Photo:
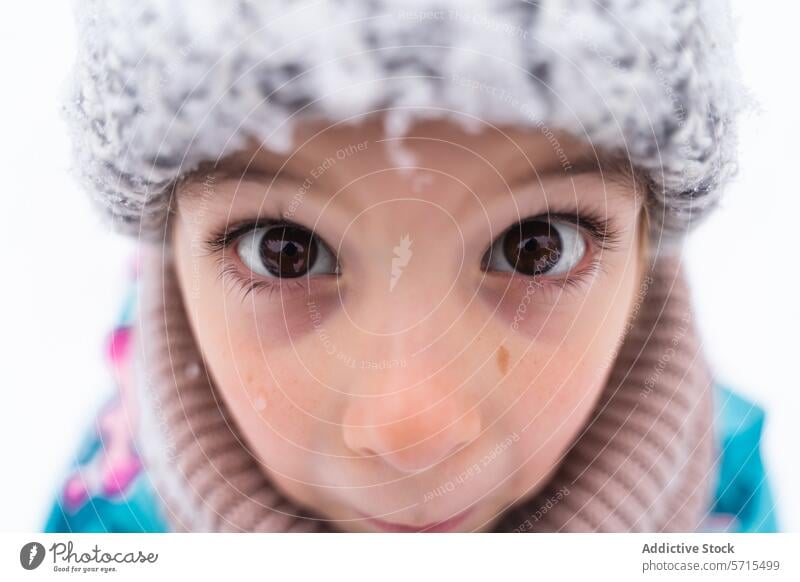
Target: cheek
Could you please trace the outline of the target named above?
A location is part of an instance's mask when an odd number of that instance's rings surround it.
[[[491,310],[495,319],[514,334],[529,341],[550,346],[569,341],[572,334],[590,328],[596,331],[606,326],[608,320],[616,320],[619,307],[625,310],[627,291],[623,288],[618,295],[614,295],[612,282],[589,284],[577,283],[584,286],[577,289],[542,283],[520,277],[489,280],[481,291],[485,305]]]
[[[610,349],[592,347],[591,336],[577,337],[581,334],[572,334],[570,343],[551,350],[539,350],[536,355],[529,355],[526,362],[509,375],[506,390],[506,403],[502,406],[508,411],[503,417],[504,433],[520,437],[514,447],[514,473],[508,482],[509,494],[515,499],[519,500],[536,491],[560,464],[563,456],[585,425],[596,405],[607,380],[604,364],[608,361]]]
[[[253,291],[243,301],[238,293],[225,293],[222,308],[226,314],[231,328],[255,336],[265,349],[279,349],[301,342],[309,336],[318,335],[325,322],[341,305],[342,297],[335,280],[327,279],[288,283],[285,288],[279,284],[272,290]],[[219,288],[219,297],[223,296],[224,291]]]
[[[568,432],[567,439],[574,433],[573,429],[585,420],[587,412],[592,409],[606,382],[606,372],[600,370],[607,359],[606,350],[591,350],[578,356],[569,348],[561,348],[551,353],[547,364],[537,358],[529,367],[522,367],[518,375],[526,375],[528,382],[521,379],[516,380],[519,405],[512,408],[512,415],[515,425],[520,426],[527,434],[527,438],[541,447],[549,447],[556,443],[558,436]]]
[[[605,382],[626,324],[630,303],[627,287],[616,294],[610,290],[597,287],[576,301],[547,305],[531,302],[522,311],[522,318],[512,314],[521,312],[518,308],[505,304],[495,317],[508,327],[509,313],[515,318],[508,336],[516,364],[506,380],[506,385],[514,385],[510,392],[518,397],[529,397],[535,400],[521,409],[526,411],[539,410],[552,399],[556,402],[563,402],[566,394],[572,395],[585,390],[595,390]],[[506,352],[501,349],[497,355],[497,365],[501,372],[508,368]],[[510,297],[503,303],[520,303]]]
[[[623,334],[632,300],[634,276],[621,279],[594,288],[578,302],[547,307],[531,303],[526,320],[518,326],[512,352],[518,355],[519,363],[506,377],[502,408],[507,411],[504,422],[507,432],[519,434],[515,463],[519,468],[513,486],[521,496],[529,491],[532,484],[541,483],[554,469],[587,422],[606,384],[618,346]]]
[[[195,328],[201,351],[215,385],[247,443],[258,458],[272,471],[300,480],[308,480],[308,472],[320,455],[329,453],[330,443],[336,443],[335,425],[326,421],[336,417],[340,405],[337,393],[327,388],[308,368],[307,363],[329,359],[318,353],[320,343],[303,338],[305,334],[293,335],[308,317],[287,311],[284,318],[280,304],[265,308],[247,301],[226,300],[220,306],[218,293],[207,297],[200,295],[190,307],[189,312],[202,314]]]

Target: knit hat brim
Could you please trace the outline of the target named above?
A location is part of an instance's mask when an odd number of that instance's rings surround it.
[[[470,128],[506,124],[546,132],[563,131],[591,142],[595,147],[624,154],[651,181],[654,236],[676,239],[713,206],[735,168],[735,118],[745,100],[732,55],[731,21],[725,0],[611,0],[601,3],[590,0],[528,2],[513,0],[329,0],[218,3],[207,0],[85,0],[79,11],[79,53],[65,109],[73,134],[79,176],[118,230],[149,239],[164,228],[173,184],[202,162],[216,160],[244,146],[252,138],[281,151],[291,147],[292,128],[299,119],[316,118],[353,121],[381,112],[389,133],[401,134],[414,118],[447,118]]]

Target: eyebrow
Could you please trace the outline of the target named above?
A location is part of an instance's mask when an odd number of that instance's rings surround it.
[[[596,149],[571,159],[565,156],[563,162],[540,170],[527,157],[528,163],[524,168],[519,170],[519,174],[508,180],[508,188],[512,189],[538,181],[550,178],[573,178],[581,175],[598,174],[603,178],[625,188],[630,188],[634,186],[646,186],[648,182],[640,170],[636,168],[628,158],[622,155]]]
[[[202,181],[209,176],[216,176],[228,180],[233,180],[237,181],[249,177],[255,177],[264,180],[270,180],[283,177],[296,179],[301,181],[306,178],[301,176],[285,165],[281,168],[260,168],[253,165],[231,168],[209,162],[202,165],[193,171],[186,174],[183,179],[186,181]]]

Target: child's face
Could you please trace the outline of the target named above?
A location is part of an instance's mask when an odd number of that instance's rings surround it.
[[[376,122],[361,126],[303,125],[297,132],[296,150],[286,156],[255,149],[228,159],[208,174],[200,174],[180,186],[173,235],[177,269],[191,323],[212,376],[248,444],[275,484],[289,496],[344,530],[365,531],[422,529],[464,531],[489,528],[507,506],[521,502],[544,484],[588,418],[601,392],[636,294],[639,277],[640,202],[630,179],[599,173],[590,149],[552,133],[490,130],[476,135],[441,122],[416,125],[404,139],[386,141]],[[400,141],[406,153],[390,152]]]

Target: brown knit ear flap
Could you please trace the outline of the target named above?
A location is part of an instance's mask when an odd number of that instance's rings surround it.
[[[693,322],[688,292],[677,259],[659,258],[645,277],[638,311],[621,348],[596,411],[546,486],[506,514],[498,527],[498,531],[693,531],[702,519],[709,500],[709,475],[712,469],[711,382]],[[140,314],[137,330],[137,379],[141,425],[137,440],[148,472],[161,499],[165,516],[176,531],[326,531],[328,523],[315,519],[293,505],[274,488],[244,444],[209,381],[185,313],[181,292],[167,249],[142,255]]]

